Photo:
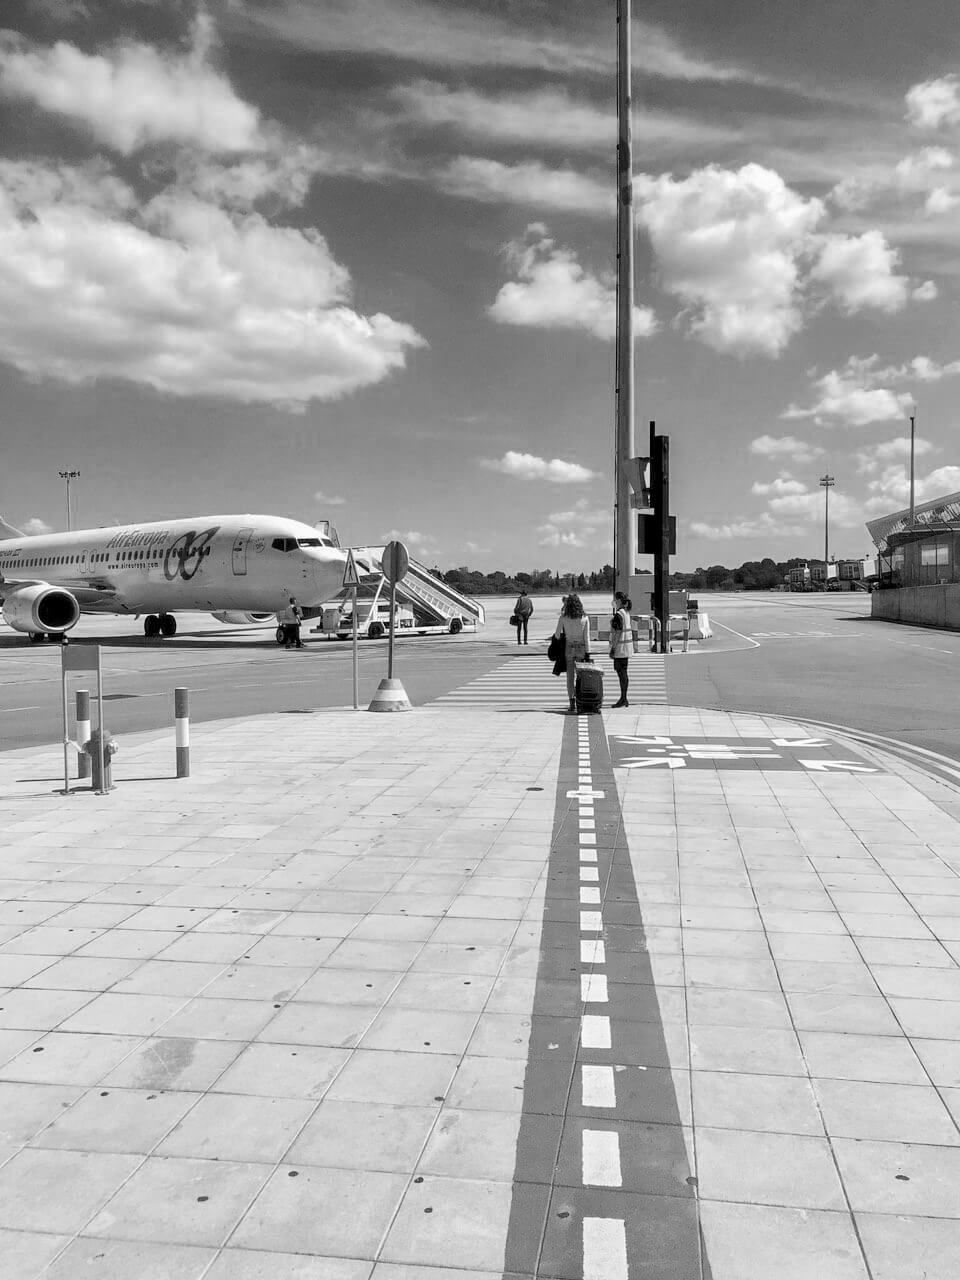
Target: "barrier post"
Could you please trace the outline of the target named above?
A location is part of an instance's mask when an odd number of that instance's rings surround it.
[[[78,752],[77,767],[77,775],[79,779],[89,778],[91,774],[91,761],[89,756],[83,749],[84,745],[91,739],[90,694],[88,690],[77,690],[75,695],[76,701],[76,743]]]
[[[189,715],[189,690],[184,687],[178,687],[174,689],[175,699],[176,772],[178,778],[190,777]]]

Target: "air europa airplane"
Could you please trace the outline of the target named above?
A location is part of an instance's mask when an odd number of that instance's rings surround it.
[[[0,520],[0,595],[3,620],[34,642],[64,636],[84,614],[144,615],[144,634],[170,636],[177,632],[175,610],[209,611],[221,622],[238,624],[265,621],[295,596],[308,616],[340,592],[347,555],[329,537],[300,521],[265,515],[222,515],[28,536]]]

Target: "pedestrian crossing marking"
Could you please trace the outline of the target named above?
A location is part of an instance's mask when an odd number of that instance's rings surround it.
[[[529,654],[512,658],[500,666],[438,697],[434,703],[444,706],[490,706],[529,709],[564,709],[568,706],[565,675],[553,676],[551,665],[544,655],[543,665],[531,663]],[[630,661],[628,698],[631,704],[667,704],[665,655],[642,653],[632,656]],[[611,662],[604,658],[595,658],[594,665],[603,671],[606,708],[619,697],[619,685]]]

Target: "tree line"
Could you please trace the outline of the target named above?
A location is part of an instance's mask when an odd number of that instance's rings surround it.
[[[487,574],[463,566],[443,571],[435,567],[434,574],[466,595],[510,594],[524,588],[530,593],[556,593],[566,591],[612,592],[615,586],[614,567],[606,563],[599,571],[575,574],[545,569],[510,574],[499,570]],[[773,589],[781,585],[792,567],[808,563],[805,558],[795,557],[780,563],[768,557],[760,561],[749,561],[733,569],[720,565],[696,568],[692,573],[675,572],[670,575],[670,585],[672,589],[701,590],[756,590]]]

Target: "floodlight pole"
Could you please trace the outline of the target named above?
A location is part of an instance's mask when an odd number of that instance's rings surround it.
[[[628,471],[634,452],[634,384],[635,380],[633,323],[634,293],[633,247],[634,239],[633,210],[631,93],[631,0],[617,0],[617,104],[618,126],[617,162],[617,320],[616,343],[616,444],[615,455],[616,509],[614,550],[615,588],[628,595],[631,575],[635,572],[637,549],[637,523]]]
[[[825,573],[826,571],[826,566],[829,560],[829,489],[835,485],[835,479],[828,474],[818,480],[820,487],[824,488],[825,494],[825,528],[824,555]]]
[[[80,478],[80,470],[71,470],[65,471],[61,470],[59,473],[60,477],[65,481],[66,491],[66,503],[67,531],[72,530],[71,502],[70,501],[70,486],[71,480]]]
[[[913,529],[915,521],[915,431],[916,411],[910,417],[910,481],[909,504],[909,527]]]

